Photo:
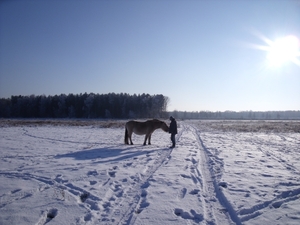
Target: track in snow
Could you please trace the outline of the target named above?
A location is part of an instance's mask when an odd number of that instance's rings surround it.
[[[195,154],[191,157],[191,161],[194,165],[194,169],[192,171],[192,178],[199,187],[199,192],[203,209],[203,216],[205,221],[209,224],[241,224],[235,212],[232,208],[230,204],[227,200],[222,191],[221,183],[217,180],[217,174],[215,173],[215,169],[219,170],[221,169],[216,167],[222,167],[222,163],[221,160],[214,156],[208,151],[204,145],[198,130],[193,126],[184,124],[184,132],[188,133],[188,136],[192,136],[195,138],[197,146],[197,154]]]
[[[165,224],[203,224],[207,225],[236,224],[254,224],[266,219],[284,224],[297,221],[299,213],[297,209],[300,194],[299,177],[300,171],[298,155],[299,134],[225,132],[213,131],[207,132],[197,125],[187,122],[180,122],[179,133],[176,137],[178,146],[173,150],[165,146],[170,136],[162,131],[154,133],[154,145],[142,147],[143,137],[136,137],[134,146],[123,145],[124,135],[123,129],[111,129],[56,127],[3,128],[1,140],[3,149],[0,159],[2,166],[0,177],[2,185],[0,196],[0,209],[6,219],[11,217],[6,212],[29,206],[28,211],[17,211],[30,224],[58,223],[67,219],[75,224],[95,224],[124,225],[157,224],[159,220]]]
[[[167,163],[171,156],[173,148],[165,148],[157,151],[157,155],[154,163],[150,165],[146,165],[147,167],[144,173],[140,174],[136,177],[137,183],[130,187],[127,192],[126,199],[123,199],[122,204],[121,203],[123,209],[118,209],[114,212],[123,213],[121,220],[116,222],[116,224],[134,224],[136,220],[137,215],[141,213],[148,205],[146,200],[147,192],[147,188],[150,186],[149,181],[155,172],[163,165]],[[176,136],[177,141],[182,135],[182,131]]]

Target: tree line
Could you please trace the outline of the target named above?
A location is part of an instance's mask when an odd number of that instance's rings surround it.
[[[147,94],[131,95],[124,93],[117,94],[113,93],[103,94],[86,93],[82,94],[64,94],[52,96],[39,95],[21,96],[11,96],[11,98],[0,98],[0,117],[5,118],[116,118],[120,119],[125,118],[161,118],[166,116],[166,111],[169,100],[169,98],[161,94],[151,95]]]
[[[0,118],[102,118],[113,119],[142,118],[166,118],[170,115],[178,119],[209,119],[213,120],[217,119],[234,120],[284,120],[289,119],[296,120],[300,120],[300,111],[267,111],[263,112],[255,111],[243,111],[239,112],[231,111],[218,112],[204,111],[195,112],[179,111],[167,112],[167,107],[169,102],[169,98],[161,94],[152,95],[146,94],[131,95],[124,93],[117,94],[113,93],[103,94],[86,93],[82,94],[63,94],[51,96],[39,95],[22,96],[20,95],[9,98],[0,98]]]
[[[219,111],[215,112],[207,111],[194,112],[180,111],[176,111],[176,110],[172,112],[172,114],[175,118],[182,119],[200,119],[223,120],[300,120],[300,111],[291,111],[293,110],[287,111],[240,111],[242,112],[228,111],[221,112]]]

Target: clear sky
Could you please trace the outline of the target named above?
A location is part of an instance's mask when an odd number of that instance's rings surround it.
[[[251,110],[257,111],[274,110],[300,110],[300,0],[259,0],[237,1],[231,0],[221,1],[213,0],[185,1],[181,0],[117,1],[81,1],[65,0],[43,1],[16,0],[0,2],[0,98],[8,98],[12,95],[48,95],[63,94],[98,93],[162,94],[170,98],[168,110],[197,111],[205,110],[216,111],[232,110],[236,111]]]

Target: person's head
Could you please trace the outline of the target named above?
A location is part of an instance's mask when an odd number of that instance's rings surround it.
[[[169,119],[172,120],[174,119],[171,115]]]

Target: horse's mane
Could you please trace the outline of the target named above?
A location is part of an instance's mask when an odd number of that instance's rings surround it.
[[[148,120],[148,121],[156,123],[162,123],[164,122],[155,118],[154,119]]]

